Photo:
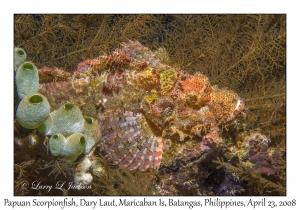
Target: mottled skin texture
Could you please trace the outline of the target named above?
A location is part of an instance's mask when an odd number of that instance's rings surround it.
[[[111,122],[110,132],[103,135],[102,147],[107,154],[107,157],[116,163],[128,167],[138,161],[133,159],[142,155],[147,156],[150,150],[150,162],[156,160],[155,164],[149,163],[143,166],[143,170],[153,167],[158,168],[160,163],[157,159],[161,160],[161,152],[155,152],[161,149],[161,143],[151,143],[151,141],[160,142],[162,138],[163,145],[168,140],[174,143],[191,139],[194,135],[209,134],[205,136],[212,141],[219,141],[218,131],[210,135],[209,131],[216,130],[218,126],[225,125],[234,120],[245,108],[243,101],[237,94],[232,91],[211,86],[207,77],[199,73],[191,75],[186,72],[161,63],[150,50],[136,41],[130,41],[125,43],[118,49],[110,55],[101,56],[97,59],[90,60],[80,63],[72,76],[57,68],[53,73],[54,82],[41,84],[39,92],[45,95],[54,110],[64,103],[69,102],[76,104],[81,108],[83,114],[99,119],[104,128],[103,122]],[[126,111],[140,114],[145,125],[140,125],[140,118],[130,119],[138,123],[136,128],[131,127],[126,119],[118,123],[119,118],[112,117],[114,113],[120,115]],[[146,149],[134,150],[139,145],[132,143],[139,140],[134,138],[128,140],[126,129],[145,137]],[[51,74],[48,67],[39,70],[41,77],[40,81],[48,81]],[[133,151],[137,153],[132,159],[133,163],[124,162],[126,158]],[[121,157],[117,160],[113,159],[114,152]],[[127,145],[119,143],[123,140],[128,141]],[[118,132],[126,132],[121,138]],[[116,145],[106,146],[114,141]],[[119,128],[125,123],[123,130]],[[43,75],[48,75],[44,80]],[[155,159],[155,155],[160,156]]]

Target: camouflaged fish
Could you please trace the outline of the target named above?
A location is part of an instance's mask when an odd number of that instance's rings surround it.
[[[243,100],[233,91],[226,89],[220,89],[211,85],[207,77],[203,74],[198,73],[191,75],[184,71],[173,68],[168,65],[161,63],[154,53],[137,41],[128,41],[110,55],[105,55],[93,60],[87,60],[79,64],[76,70],[71,74],[60,69],[45,67],[39,70],[40,78],[40,87],[39,92],[46,96],[54,111],[63,103],[70,102],[79,106],[84,114],[98,119],[102,135],[99,145],[100,149],[105,152],[106,158],[119,165],[133,170],[138,169],[143,172],[149,168],[159,169],[162,158],[162,154],[168,141],[174,143],[181,141],[187,141],[195,135],[199,135],[219,126],[224,125],[234,120],[245,108]]]

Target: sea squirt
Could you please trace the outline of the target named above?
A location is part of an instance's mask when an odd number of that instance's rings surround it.
[[[33,129],[38,127],[47,119],[50,114],[50,106],[47,99],[42,95],[38,93],[33,93],[25,96],[21,101],[19,105],[16,113],[16,117],[20,125],[24,127],[29,129]]]
[[[19,98],[23,99],[26,95],[37,92],[39,88],[39,76],[37,67],[32,63],[30,62],[24,62],[17,70],[16,75],[15,77],[17,90]]]

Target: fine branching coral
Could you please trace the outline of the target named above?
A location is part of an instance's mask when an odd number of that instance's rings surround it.
[[[285,87],[286,15],[256,15],[251,15],[15,15],[15,45],[24,48],[28,56],[38,66],[59,67],[72,72],[78,63],[89,58],[94,58],[100,55],[107,54],[117,47],[120,43],[129,39],[137,40],[154,50],[166,49],[168,56],[168,62],[191,73],[198,72],[204,73],[209,77],[211,84],[229,88],[235,90],[245,101],[249,110],[248,119],[257,124],[275,121],[279,112],[285,112]]]
[[[138,171],[131,172],[126,168],[120,168],[110,165],[102,156],[98,156],[98,160],[101,164],[105,170],[105,172],[97,176],[95,181],[93,184],[93,188],[94,195],[115,195],[113,196],[122,195],[157,195],[158,193],[155,187],[157,171],[155,170],[150,170],[146,172],[142,172]]]
[[[129,39],[146,40],[150,44],[157,36],[161,35],[163,26],[160,20],[150,15],[44,15],[41,14],[37,15],[15,15],[15,45],[23,47],[27,53],[27,57],[30,57],[39,67],[48,66],[60,67],[64,69],[71,70],[75,68],[79,62],[96,57],[104,53],[108,53],[117,47],[120,43]]]

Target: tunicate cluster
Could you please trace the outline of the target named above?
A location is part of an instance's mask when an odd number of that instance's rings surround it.
[[[20,48],[15,48],[15,55],[14,62],[17,69],[15,77],[17,90],[19,98],[22,99],[18,107],[16,115],[17,120],[20,125],[28,129],[36,129],[41,133],[51,136],[48,143],[50,151],[53,156],[62,156],[65,161],[70,162],[74,162],[81,153],[88,154],[94,145],[100,140],[101,136],[98,121],[88,116],[83,117],[82,113],[79,107],[71,103],[62,104],[59,109],[55,110],[50,113],[50,105],[46,97],[39,93],[39,76],[37,67],[31,62],[26,62],[26,52]]]
[[[48,117],[50,113],[50,106],[47,99],[42,95],[38,93],[39,81],[38,71],[36,67],[33,63],[29,62],[25,62],[26,58],[26,54],[24,50],[20,48],[15,48],[14,60],[15,66],[17,69],[15,76],[17,91],[19,98],[22,99],[19,105],[16,113],[16,117],[19,124],[24,127],[30,129],[34,129],[40,126]]]
[[[38,129],[39,131],[48,135],[52,135],[49,141],[49,145],[51,153],[53,156],[61,155],[69,162],[74,162],[81,153],[88,154],[94,145],[100,141],[101,135],[98,122],[92,118],[88,116],[83,116],[78,106],[68,103],[63,105],[57,110],[51,113],[48,118]],[[64,138],[67,140],[59,140]]]
[[[66,136],[68,136],[75,133],[82,133],[84,130],[84,119],[80,110],[79,107],[71,103],[66,103],[59,108],[53,116],[51,125],[48,131],[47,132],[48,135],[51,135],[55,133],[60,133]]]

